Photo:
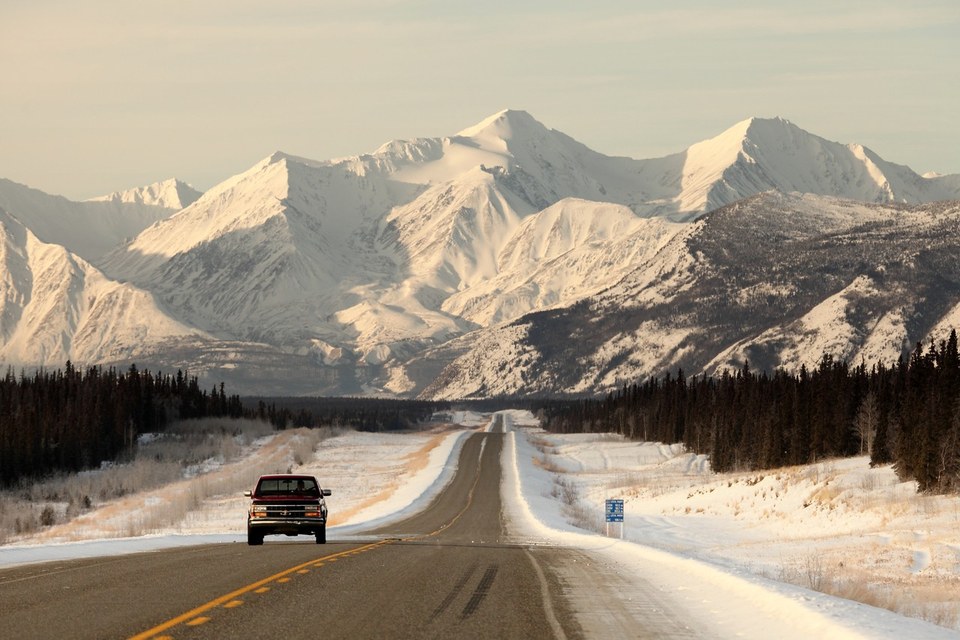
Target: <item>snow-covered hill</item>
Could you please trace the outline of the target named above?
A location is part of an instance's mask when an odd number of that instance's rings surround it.
[[[544,125],[524,111],[505,110],[451,136],[389,142],[372,153],[320,162],[278,152],[200,195],[174,180],[80,204],[0,181],[0,206],[44,242],[58,244],[96,266],[108,280],[149,293],[158,309],[194,334],[211,337],[167,343],[169,358],[158,352],[155,365],[185,367],[205,379],[225,380],[241,393],[420,393],[449,394],[544,389],[588,392],[643,369],[622,364],[640,357],[652,367],[674,366],[696,351],[699,365],[733,363],[744,349],[776,344],[801,325],[757,326],[758,331],[694,345],[690,314],[669,306],[685,286],[699,282],[703,255],[684,247],[704,222],[692,222],[697,216],[762,192],[798,192],[868,203],[924,203],[960,197],[960,176],[920,176],[860,146],[829,142],[780,119],[746,119],[714,138],[667,157],[641,160],[603,155]],[[497,362],[489,380],[474,379],[472,390],[453,381],[476,372],[460,363],[435,380],[441,369],[466,353],[488,362],[505,339],[504,352],[549,361],[541,349],[508,342],[529,330],[524,340],[547,341],[557,319],[577,316],[586,308],[602,326],[627,326],[633,335],[604,344],[574,338],[564,353],[567,368],[592,374],[551,373],[554,381],[505,376],[505,368],[525,370],[514,363]],[[69,312],[48,319],[64,336],[65,349],[48,350],[26,343],[9,354],[13,365],[58,365],[63,356],[82,362]],[[822,209],[843,209],[841,201],[786,199],[765,226],[795,225]],[[755,229],[722,236],[730,244],[716,255],[742,255],[741,244]],[[830,306],[825,301],[841,290],[822,290],[824,307],[802,321],[803,327],[815,327]],[[628,314],[657,301],[657,313],[637,324]],[[729,289],[747,263],[723,270]],[[878,336],[863,353],[887,353],[887,343]],[[850,281],[852,297],[877,285]],[[852,205],[859,216],[892,216]],[[800,360],[785,354],[767,358],[772,363]],[[833,343],[814,340],[797,352]],[[911,310],[905,310],[901,324],[910,327]],[[912,234],[914,229],[898,225],[896,233]]]

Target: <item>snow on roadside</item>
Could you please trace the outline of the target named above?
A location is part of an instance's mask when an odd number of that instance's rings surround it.
[[[330,537],[343,539],[419,510],[451,479],[466,434],[503,422],[507,431],[504,452],[504,506],[512,535],[531,545],[565,545],[602,558],[604,566],[618,566],[618,576],[637,586],[637,592],[621,591],[626,600],[642,592],[639,580],[654,584],[689,617],[692,626],[720,637],[757,638],[910,638],[914,640],[956,637],[956,631],[770,578],[791,558],[835,559],[840,553],[865,581],[881,562],[873,551],[878,546],[900,551],[886,566],[900,567],[901,576],[888,582],[895,595],[911,577],[940,575],[941,592],[955,582],[960,542],[944,529],[955,529],[960,509],[955,502],[922,501],[882,470],[856,470],[857,460],[832,462],[779,474],[713,475],[704,458],[683,453],[679,447],[630,442],[605,434],[556,435],[543,432],[529,411],[506,411],[497,415],[453,414],[448,417],[453,426],[415,433],[346,433],[322,441],[312,459],[292,470],[315,474],[332,491]],[[197,544],[244,542],[246,499],[233,491],[209,499],[175,526],[136,537],[0,546],[0,566],[130,553]],[[622,497],[627,503],[626,540],[608,538],[569,523],[571,517],[587,527],[600,528],[604,497]],[[815,578],[821,566],[799,567]],[[145,502],[160,499],[153,495],[138,498]],[[855,544],[871,544],[869,553]]]
[[[754,560],[771,543],[781,552],[815,559],[834,540],[831,533],[849,537],[863,523],[851,507],[842,525],[836,520],[816,526],[811,538],[804,537],[802,529],[774,517],[769,530],[758,529],[752,520],[721,517],[722,507],[763,517],[765,507],[750,502],[742,494],[746,487],[752,496],[761,473],[738,482],[708,473],[704,459],[682,453],[679,448],[629,442],[604,434],[555,435],[543,432],[528,412],[503,412],[508,434],[504,449],[504,502],[511,529],[520,541],[530,544],[569,546],[604,558],[607,564],[622,568],[621,576],[652,582],[689,614],[693,626],[707,629],[721,637],[754,638],[954,638],[956,631],[846,599],[839,598],[760,575]],[[623,540],[591,532],[570,523],[571,515],[587,520],[580,523],[602,529],[604,497],[625,499],[628,516]],[[707,514],[706,496],[712,496],[716,512]],[[912,558],[915,567],[923,567],[926,556]],[[804,507],[785,503],[783,514]],[[690,501],[704,512],[688,514]],[[760,487],[759,492],[775,493],[772,487]],[[611,535],[620,534],[615,523]],[[848,562],[858,561],[854,552]]]
[[[365,442],[360,457],[349,455],[343,447],[337,450],[344,453],[340,487],[352,486],[355,492],[359,481],[369,481],[372,468],[400,452],[409,451],[401,460],[402,464],[384,465],[381,471],[384,476],[393,474],[389,494],[378,493],[364,508],[352,513],[341,521],[332,513],[329,535],[342,537],[363,529],[368,529],[395,521],[423,509],[450,480],[456,472],[460,450],[466,437],[471,431],[459,429],[439,434],[418,448],[415,443],[408,442],[412,434],[385,434],[389,439],[383,443],[380,456],[369,458],[371,445]],[[331,478],[329,460],[324,460],[324,475]],[[343,502],[350,504],[349,492],[345,489]],[[364,503],[358,496],[355,503]],[[363,473],[358,473],[358,466],[363,468]]]
[[[395,433],[369,433],[348,431],[320,442],[312,459],[299,466],[290,464],[285,440],[297,435],[290,432],[282,432],[253,448],[249,456],[214,472],[230,474],[230,467],[247,468],[247,477],[255,478],[262,472],[290,471],[314,474],[334,494],[327,500],[332,514],[328,534],[332,539],[348,537],[362,528],[391,521],[423,507],[453,476],[462,443],[471,430],[486,423],[474,414],[459,414],[457,418],[469,427],[445,425],[426,431]],[[81,523],[59,529],[62,533],[51,535],[50,530],[10,545],[0,545],[0,567],[41,562],[122,554],[201,544],[246,542],[245,515],[249,499],[242,496],[243,487],[229,487],[228,492],[208,498],[173,525],[153,529],[143,535],[121,537],[122,533],[143,525],[143,508],[179,501],[181,493],[189,494],[194,483],[210,483],[212,477],[199,475],[143,495],[129,496],[88,513]],[[104,526],[95,524],[99,518],[110,521]],[[364,505],[364,509],[354,510],[351,505]],[[271,451],[279,451],[279,457],[271,456]]]

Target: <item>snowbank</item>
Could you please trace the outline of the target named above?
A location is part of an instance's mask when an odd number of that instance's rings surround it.
[[[603,557],[607,564],[622,568],[621,576],[640,578],[655,584],[694,619],[694,627],[708,628],[722,637],[755,638],[905,638],[918,639],[957,637],[955,632],[931,623],[771,579],[751,572],[748,559],[760,536],[747,525],[731,526],[721,519],[701,518],[684,528],[665,518],[626,518],[624,539],[614,539],[570,524],[571,506],[585,507],[569,495],[592,489],[611,498],[622,498],[637,488],[627,485],[611,490],[606,483],[621,484],[651,464],[664,474],[677,473],[678,463],[691,474],[718,479],[704,474],[704,461],[694,456],[678,456],[676,448],[629,442],[603,434],[559,436],[542,432],[529,414],[510,412],[504,414],[508,432],[503,455],[503,494],[509,524],[520,541],[533,545],[562,545]],[[709,560],[709,542],[717,534],[730,544],[739,534],[743,551],[739,564],[728,555]],[[637,542],[649,540],[665,545],[695,536],[701,545],[688,544],[686,552],[673,552]],[[807,540],[798,540],[795,552],[816,553]],[[594,500],[592,514],[602,516],[603,500]],[[579,480],[580,484],[565,495],[564,488]],[[627,512],[637,505],[627,497]],[[564,455],[564,446],[569,446],[574,455]],[[619,535],[618,525],[614,524],[610,534]],[[691,493],[690,488],[683,488],[683,496]],[[544,453],[544,441],[551,445]]]

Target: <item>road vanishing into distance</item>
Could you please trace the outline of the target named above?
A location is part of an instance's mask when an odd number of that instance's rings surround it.
[[[652,586],[625,604],[614,572],[577,550],[510,543],[502,514],[500,493],[502,433],[475,433],[463,445],[455,478],[421,514],[343,542],[333,536],[326,545],[316,545],[311,537],[267,537],[264,545],[215,544],[100,558],[34,564],[0,570],[0,636],[8,638],[177,638],[492,638],[697,638]]]

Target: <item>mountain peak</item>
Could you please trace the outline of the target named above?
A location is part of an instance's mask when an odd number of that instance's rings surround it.
[[[799,133],[810,135],[790,121],[778,116],[770,118],[752,116],[733,125],[717,136],[704,142],[725,140],[733,142],[747,140],[759,144],[785,136],[794,137]]]
[[[296,156],[280,150],[277,150],[262,160],[259,164],[262,166],[267,166],[281,163],[287,161],[302,163],[314,164],[315,161],[310,160]]]
[[[788,120],[780,117],[768,118],[752,117],[747,122],[746,134],[749,139],[753,140],[769,138],[779,138],[788,137],[792,138],[798,135],[803,135],[807,136],[812,135],[807,132]]]
[[[128,204],[137,204],[162,207],[170,209],[182,209],[196,201],[203,194],[187,183],[178,179],[172,178],[144,186],[116,192],[103,196],[91,199],[90,202],[112,202]]]
[[[274,164],[286,160],[290,155],[278,149],[268,156],[263,160],[263,164]]]
[[[766,118],[752,117],[741,121],[730,127],[715,137],[691,146],[687,154],[698,158],[697,165],[712,166],[722,169],[745,156],[749,162],[764,164],[784,155],[794,156],[803,149],[816,153],[827,147],[833,154],[843,145],[823,139],[802,129],[788,120],[780,117]]]
[[[505,109],[492,115],[475,125],[458,132],[458,136],[473,138],[492,136],[505,140],[513,138],[519,132],[533,130],[543,130],[547,128],[527,112],[522,110]]]
[[[310,159],[292,154],[280,150],[276,150],[255,166],[267,166],[284,162],[291,162],[313,167],[326,165],[330,163]]]

